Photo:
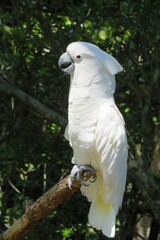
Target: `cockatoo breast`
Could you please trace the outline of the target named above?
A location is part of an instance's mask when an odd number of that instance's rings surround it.
[[[84,145],[87,144],[88,146],[94,141],[94,137],[96,122],[97,121],[96,112],[98,108],[96,104],[96,108],[95,106],[95,101],[90,99],[74,99],[74,101],[70,101],[69,104],[69,135],[72,136],[76,136],[76,137],[78,141],[82,141]]]
[[[82,93],[83,97],[78,97],[78,95],[73,95],[72,97],[72,91],[70,91],[69,104],[69,109],[68,113],[69,115],[68,134],[71,147],[72,146],[74,153],[73,161],[74,163],[83,165],[84,164],[89,164],[97,168],[99,163],[97,154],[95,146],[95,134],[97,123],[98,113],[100,108],[104,101],[106,101],[106,98],[90,98],[84,90],[83,95]],[[114,99],[108,99],[108,101],[110,101],[114,103]],[[75,88],[73,92],[75,93]]]
[[[88,98],[73,98],[69,103],[69,123],[68,130],[69,140],[72,147],[74,151],[74,158],[76,159],[76,163],[79,164],[87,163],[89,158],[89,155],[92,155],[92,151],[94,148],[95,130],[97,118],[96,119],[96,114],[97,106],[95,107],[95,101]]]

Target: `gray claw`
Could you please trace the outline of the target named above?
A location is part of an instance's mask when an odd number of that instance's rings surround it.
[[[96,171],[90,166],[86,165],[78,166],[79,165],[74,165],[74,166],[71,172],[70,177],[69,184],[68,182],[69,188],[72,188],[72,183],[75,177],[77,178],[77,180],[81,182],[84,186],[88,186],[92,183],[96,181]],[[91,176],[88,180],[88,174],[92,175]],[[87,173],[87,178],[85,175],[86,171]]]

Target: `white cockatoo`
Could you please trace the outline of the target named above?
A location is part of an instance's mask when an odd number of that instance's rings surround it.
[[[60,58],[58,63],[61,69],[66,73],[70,74],[69,106],[68,109],[68,125],[65,132],[65,137],[69,140],[70,144],[73,149],[73,156],[72,163],[75,164],[71,172],[70,183],[71,188],[73,177],[77,176],[79,180],[81,179],[83,184],[80,191],[86,196],[91,203],[89,214],[89,223],[95,228],[102,231],[103,234],[109,237],[115,237],[115,226],[116,216],[121,205],[125,188],[127,168],[127,159],[128,151],[126,134],[125,129],[125,124],[122,116],[115,104],[114,98],[115,86],[115,75],[123,69],[115,58],[103,51],[95,45],[85,42],[74,42],[69,44],[65,52]],[[94,168],[97,176],[93,177],[89,184],[82,179],[83,171]]]

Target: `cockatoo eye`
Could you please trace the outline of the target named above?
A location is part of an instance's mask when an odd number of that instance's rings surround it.
[[[80,60],[81,59],[81,55],[77,55],[76,58],[76,59]]]

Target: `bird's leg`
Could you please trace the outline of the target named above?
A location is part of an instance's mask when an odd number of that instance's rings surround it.
[[[80,165],[74,165],[71,171],[70,177],[68,185],[69,185],[69,188],[72,188],[72,184],[75,177],[80,183],[81,181],[81,184],[85,186],[89,186],[92,183],[96,181],[96,172],[92,167],[87,165],[83,165],[79,166]],[[87,177],[90,176],[89,178]],[[88,174],[85,174],[86,173]]]

